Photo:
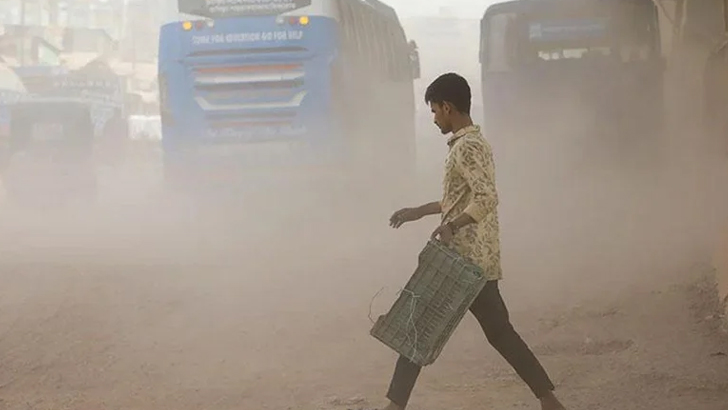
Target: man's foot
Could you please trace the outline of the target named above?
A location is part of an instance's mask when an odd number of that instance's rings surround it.
[[[363,409],[356,409],[359,410],[404,410],[404,408],[396,405],[393,403],[391,403],[385,407],[381,408]],[[347,409],[350,410],[354,410],[352,409]]]
[[[541,403],[541,410],[566,410],[565,408],[552,392],[545,396],[540,399]]]
[[[390,402],[383,410],[404,410],[404,408],[395,404],[392,402]]]

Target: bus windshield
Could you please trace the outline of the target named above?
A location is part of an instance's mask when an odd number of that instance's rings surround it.
[[[178,0],[178,6],[181,13],[211,18],[254,16],[262,16],[277,15],[283,13],[290,12],[311,5],[312,0]]]
[[[659,41],[657,37],[657,19],[652,2],[628,0],[613,2],[548,2],[550,7],[533,7],[527,10],[509,11],[494,14],[486,18],[485,26],[487,30],[483,40],[489,71],[506,71],[511,68],[541,62],[545,62],[601,59],[628,62],[651,60],[659,55]]]

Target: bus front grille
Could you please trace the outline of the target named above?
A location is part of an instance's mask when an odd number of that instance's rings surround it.
[[[197,66],[193,70],[195,101],[206,114],[237,116],[240,112],[249,113],[296,109],[300,106],[306,94],[303,88],[305,76],[303,64],[291,63],[293,64],[256,64],[213,66]]]

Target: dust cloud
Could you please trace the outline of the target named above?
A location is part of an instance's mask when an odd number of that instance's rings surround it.
[[[194,201],[160,191],[159,146],[129,149],[127,158],[113,166],[99,165],[101,192],[99,204],[37,208],[16,207],[6,200],[0,218],[0,408],[98,408],[160,409],[307,408],[335,403],[331,396],[347,398],[363,394],[374,402],[384,390],[393,364],[390,352],[369,338],[370,318],[385,312],[415,267],[417,254],[438,222],[435,217],[392,231],[386,221],[393,210],[439,199],[444,140],[425,113],[417,119],[417,175],[406,191],[381,188],[377,181],[346,181],[331,175],[305,182],[263,183],[236,199]],[[487,135],[495,150],[499,189],[506,300],[515,316],[527,324],[547,310],[625,300],[667,283],[681,282],[698,265],[706,263],[717,224],[716,209],[725,193],[718,189],[724,159],[701,137],[696,125],[676,114],[682,100],[674,94],[668,102],[670,122],[663,135],[618,135],[610,140],[596,138],[590,110],[575,103],[568,117],[542,122],[521,121],[526,127],[514,135]],[[442,366],[463,361],[453,347]],[[351,132],[374,136],[381,130],[361,128]]]

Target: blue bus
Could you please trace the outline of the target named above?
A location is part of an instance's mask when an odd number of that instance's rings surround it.
[[[662,53],[657,7],[652,0],[516,0],[495,4],[488,7],[481,21],[481,48],[480,56],[486,128],[496,132],[509,134],[526,130],[541,134],[555,123],[566,123],[581,120],[591,125],[590,133],[612,131],[629,136],[652,134],[659,135],[663,119],[663,73],[666,65]]]
[[[413,80],[419,77],[419,58],[413,42],[408,41],[394,9],[376,0],[179,0],[176,5],[179,17],[161,27],[159,43],[159,82],[165,179],[171,186],[179,188],[224,186],[226,190],[260,175],[293,176],[348,175],[401,175],[414,167],[415,153]]]

